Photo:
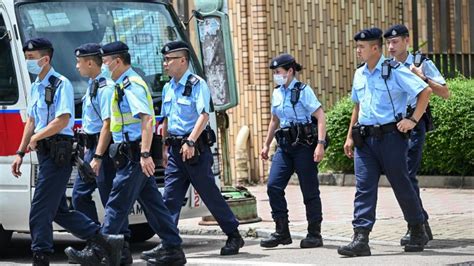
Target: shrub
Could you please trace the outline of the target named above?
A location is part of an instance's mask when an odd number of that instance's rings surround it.
[[[448,81],[448,86],[451,92],[451,96],[448,101],[436,96],[432,96],[430,102],[434,118],[435,130],[427,134],[424,148],[422,165],[419,174],[438,175],[474,175],[474,140],[473,136],[474,128],[474,80],[458,78]],[[353,161],[345,156],[343,151],[343,147],[346,137],[353,105],[349,97],[345,97],[327,112],[327,130],[331,139],[330,147],[327,149],[325,158],[321,164],[322,171],[332,171],[348,173],[353,173]]]

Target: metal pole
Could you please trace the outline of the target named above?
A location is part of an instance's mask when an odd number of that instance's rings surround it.
[[[412,0],[412,22],[413,40],[413,47],[414,51],[418,51],[419,50],[419,46],[418,39],[419,41],[418,30],[418,15],[417,0]]]

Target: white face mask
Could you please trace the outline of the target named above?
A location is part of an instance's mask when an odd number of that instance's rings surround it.
[[[110,70],[108,65],[104,64],[102,64],[101,68],[101,72],[102,76],[106,77],[107,78],[111,78],[112,74]]]
[[[32,74],[37,75],[40,73],[43,68],[44,67],[39,66],[39,62],[42,58],[38,59],[28,59],[26,60],[28,72]]]
[[[274,74],[273,77],[274,81],[276,84],[281,86],[287,83],[288,79],[289,78],[285,75],[281,74]]]

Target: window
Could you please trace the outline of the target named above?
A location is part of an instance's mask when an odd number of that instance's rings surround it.
[[[10,44],[10,38],[2,15],[0,13],[0,105],[11,105],[15,104],[18,100],[18,87],[16,75],[13,60],[12,52]]]

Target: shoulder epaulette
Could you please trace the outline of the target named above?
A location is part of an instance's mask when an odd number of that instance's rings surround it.
[[[295,83],[294,88],[298,89],[299,90],[303,90],[306,86],[306,84],[298,81],[298,82]]]
[[[362,67],[367,63],[363,62],[361,63],[358,65],[357,64],[357,69],[361,68]]]
[[[53,75],[51,75],[48,79],[49,82],[53,88],[58,88],[60,85],[62,81],[61,79]]]
[[[98,79],[99,84],[99,88],[105,87],[107,84],[107,79],[104,77],[102,77]]]
[[[389,60],[390,67],[395,69],[399,67],[400,66],[400,62],[395,61],[397,60],[391,59],[386,59]]]
[[[129,79],[127,75],[125,78],[124,76],[123,83],[122,81],[123,87],[124,89],[130,86],[131,84],[130,80]]]
[[[188,77],[188,81],[194,86],[195,85],[199,82],[199,80],[194,74],[190,74]]]

